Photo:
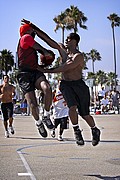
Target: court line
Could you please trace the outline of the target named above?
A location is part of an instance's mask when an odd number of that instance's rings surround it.
[[[21,151],[17,150],[17,152],[19,155],[27,171],[27,173],[18,173],[18,176],[30,176],[31,180],[36,180],[36,179],[29,166]]]

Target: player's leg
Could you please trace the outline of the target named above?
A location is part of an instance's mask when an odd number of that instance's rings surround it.
[[[52,91],[50,85],[44,76],[43,76],[39,78],[38,78],[35,84],[36,88],[40,90],[42,90],[43,94],[44,92],[44,97],[43,101],[44,105],[44,114],[43,121],[47,127],[49,129],[53,129],[54,127],[54,126],[50,118],[50,110],[52,102]]]
[[[36,122],[36,126],[38,127],[38,130],[41,135],[41,136],[46,137],[47,137],[47,132],[45,128],[43,123],[42,122],[42,121],[39,117],[39,108],[37,102],[36,96],[34,91],[32,91],[27,93],[26,92],[25,97],[30,108],[30,110],[32,114],[32,115],[34,118]]]

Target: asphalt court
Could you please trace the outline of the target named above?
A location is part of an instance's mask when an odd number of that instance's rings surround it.
[[[77,146],[75,142],[72,128],[70,122],[69,129],[65,131],[63,136],[64,140],[63,142],[58,142],[57,137],[52,138],[48,130],[48,138],[42,138],[39,134],[35,125],[33,118],[30,116],[26,116],[16,115],[14,118],[15,135],[10,135],[10,138],[4,138],[4,132],[3,128],[2,121],[0,121],[1,126],[0,127],[0,180],[39,180],[94,180],[101,179],[120,180],[120,115],[115,115],[94,115],[96,123],[101,130],[101,141],[98,146],[94,147],[91,144],[91,133],[90,129],[83,119],[79,119],[79,124],[81,125],[81,129],[83,129],[83,135],[85,140],[85,144],[83,147]]]

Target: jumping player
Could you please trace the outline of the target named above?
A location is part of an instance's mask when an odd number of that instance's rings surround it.
[[[17,79],[20,87],[23,92],[24,95],[27,102],[30,107],[31,112],[35,120],[39,132],[43,137],[47,137],[47,132],[45,128],[44,124],[46,125],[48,129],[53,129],[54,127],[52,122],[50,118],[50,109],[52,102],[52,91],[50,85],[45,76],[43,73],[37,70],[38,63],[38,59],[37,52],[47,56],[53,56],[53,52],[50,51],[41,46],[41,45],[34,40],[35,35],[35,31],[34,30],[30,25],[26,24],[25,24],[20,27],[20,39],[18,45],[17,51],[18,57],[18,72]],[[44,119],[40,119],[39,114],[39,110],[35,93],[35,89],[41,90],[44,94],[44,102],[46,113],[44,117]]]
[[[81,133],[78,122],[78,114],[87,122],[90,127],[92,131],[92,145],[95,146],[99,143],[100,139],[100,130],[96,127],[95,122],[93,118],[90,114],[89,112],[90,100],[90,95],[88,86],[85,83],[82,79],[82,70],[84,67],[84,59],[82,53],[77,49],[80,38],[78,34],[74,33],[70,33],[67,38],[66,41],[66,55],[67,53],[66,63],[64,58],[63,57],[63,62],[59,67],[55,68],[47,69],[43,69],[40,67],[38,67],[39,70],[45,73],[58,73],[62,72],[63,79],[62,80],[60,86],[60,90],[62,93],[65,100],[66,101],[69,108],[69,116],[71,120],[73,127],[76,140],[77,145],[84,145],[84,139]],[[78,108],[78,112],[77,114],[77,110]]]

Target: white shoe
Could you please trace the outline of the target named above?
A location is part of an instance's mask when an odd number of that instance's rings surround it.
[[[58,136],[58,141],[63,141],[63,140],[62,136]]]
[[[5,131],[5,138],[9,138],[9,132],[7,131]]]
[[[10,126],[9,129],[10,133],[13,134],[14,134],[14,130],[12,126]]]

